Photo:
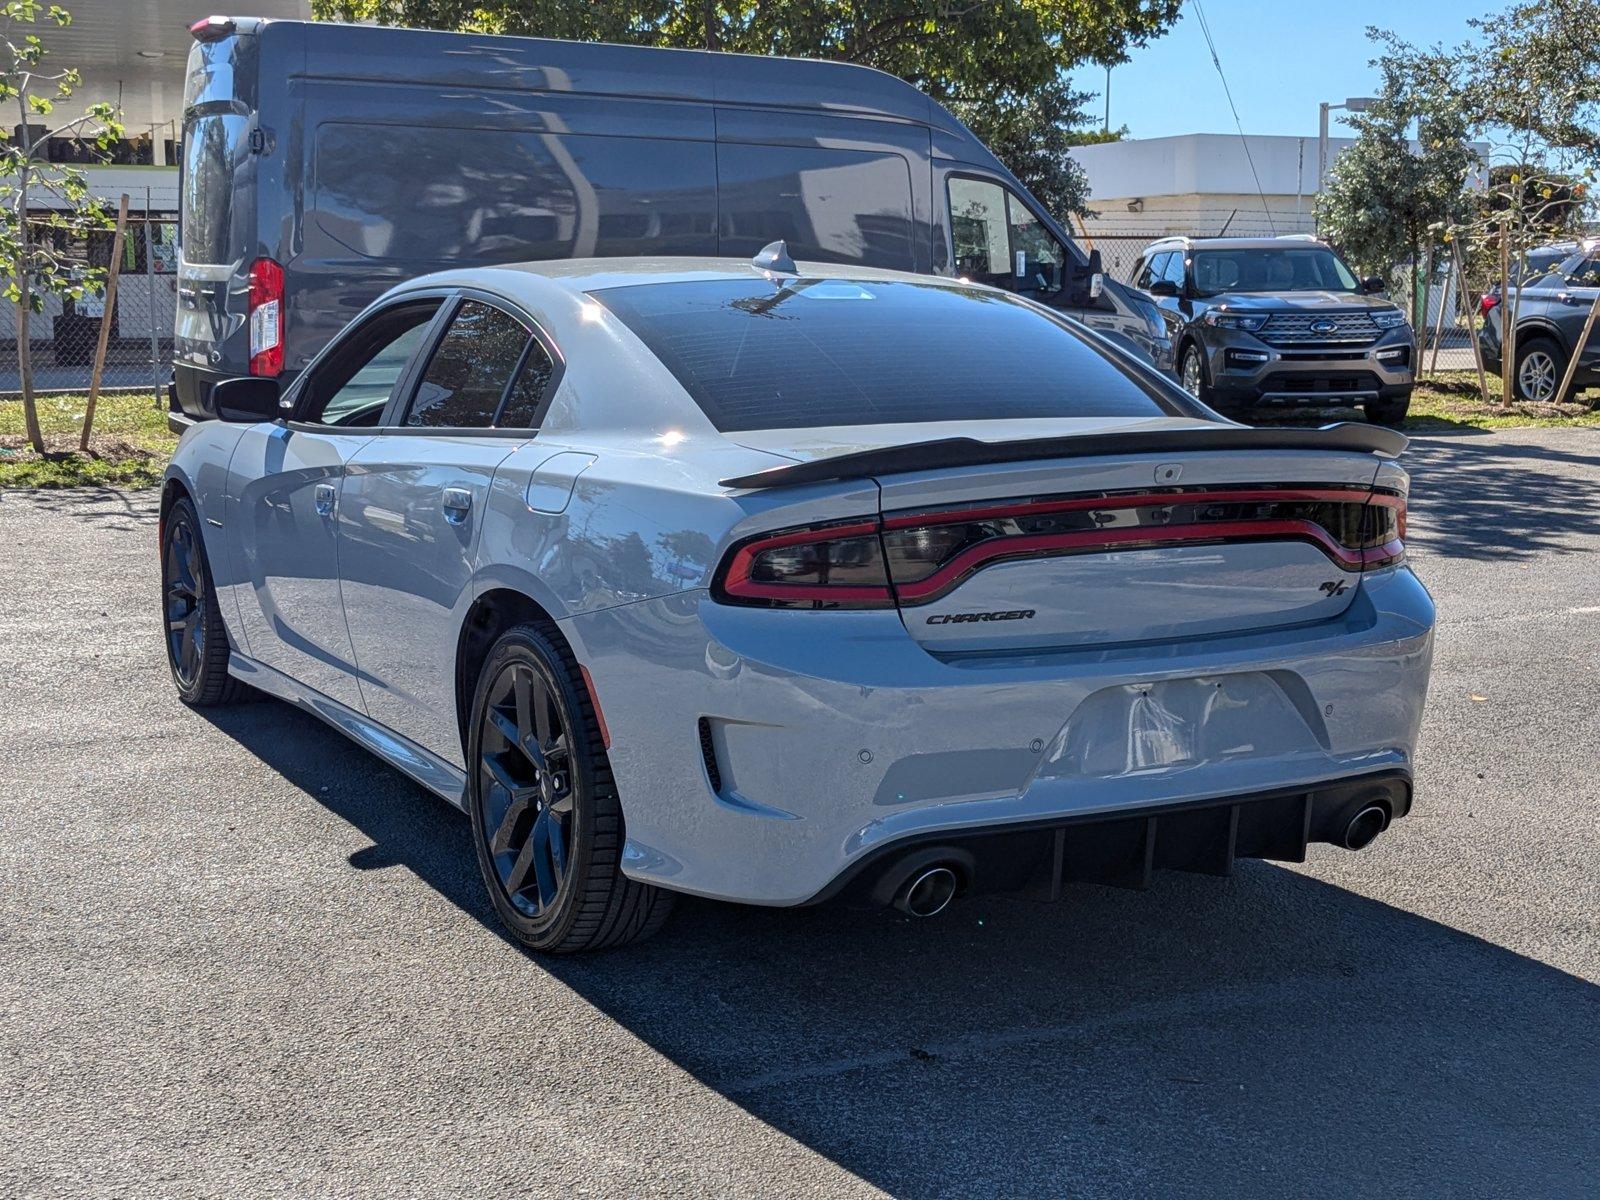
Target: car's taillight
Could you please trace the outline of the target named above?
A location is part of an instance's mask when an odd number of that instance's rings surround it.
[[[1480,318],[1484,317],[1499,304],[1499,296],[1493,293],[1485,293],[1480,300]]]
[[[891,515],[880,520],[778,532],[736,545],[719,572],[714,592],[726,602],[791,607],[861,607],[912,606],[937,601],[978,570],[1000,561],[1176,546],[1268,541],[1309,541],[1347,572],[1370,571],[1404,561],[1405,501],[1399,494],[1313,485],[1301,487],[1202,489],[1005,501],[976,507]]]
[[[882,556],[878,521],[872,520],[811,527],[758,536],[736,546],[728,556],[714,583],[714,594],[727,602],[772,607],[829,608],[886,608],[894,605]]]
[[[284,271],[278,263],[268,258],[259,258],[252,264],[249,275],[248,316],[250,347],[249,371],[250,375],[272,377],[281,374],[284,362],[283,344],[284,318]]]

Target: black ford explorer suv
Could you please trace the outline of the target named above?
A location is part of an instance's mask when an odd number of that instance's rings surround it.
[[[1150,294],[1160,308],[1177,355],[1179,377],[1186,388],[1211,407],[1237,417],[1258,406],[1286,403],[1309,405],[1360,404],[1371,422],[1393,425],[1406,417],[1412,391],[1416,345],[1403,311],[1373,294],[1383,289],[1381,279],[1359,280],[1332,249],[1307,235],[1270,238],[1166,238],[1145,248],[1131,281]]]

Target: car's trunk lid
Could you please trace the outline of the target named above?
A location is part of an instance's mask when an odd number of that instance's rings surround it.
[[[1378,463],[1369,454],[1294,450],[1259,453],[1199,450],[983,466],[880,478],[884,546],[902,616],[911,635],[932,652],[951,653],[1069,649],[1272,629],[1335,618],[1351,604],[1359,585],[1361,558],[1338,541],[1369,499]]]

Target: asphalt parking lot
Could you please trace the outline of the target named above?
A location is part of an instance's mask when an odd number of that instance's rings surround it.
[[[1304,867],[1245,862],[1230,880],[1166,874],[1146,894],[1082,887],[1057,905],[985,898],[926,924],[871,910],[773,911],[687,901],[655,942],[599,957],[540,962],[500,937],[475,872],[465,819],[312,719],[273,701],[202,716],[175,701],[157,637],[154,493],[4,494],[0,523],[0,1196],[572,1195],[1594,1196],[1600,1193],[1600,461],[1600,432],[1532,430],[1418,439],[1413,448],[1412,560],[1440,603],[1439,639],[1414,814],[1361,856],[1316,846]]]

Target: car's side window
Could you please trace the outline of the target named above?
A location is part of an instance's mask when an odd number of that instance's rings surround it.
[[[309,373],[296,409],[299,419],[318,424],[348,427],[379,426],[383,413],[412,356],[417,352],[442,301],[435,298],[385,308],[348,334]]]
[[[1133,286],[1140,289],[1147,289],[1159,276],[1158,264],[1162,261],[1164,255],[1158,254],[1143,259],[1136,271],[1132,281]]]
[[[469,299],[460,304],[425,369],[402,422],[407,427],[440,428],[491,428],[532,336],[520,320],[492,305]]]
[[[529,342],[522,364],[494,423],[501,428],[535,429],[540,415],[539,407],[554,374],[554,364],[549,354],[539,340],[534,339]]]
[[[1184,288],[1186,259],[1184,252],[1172,252],[1167,256],[1167,260],[1163,268],[1161,277],[1173,283],[1181,292]]]

